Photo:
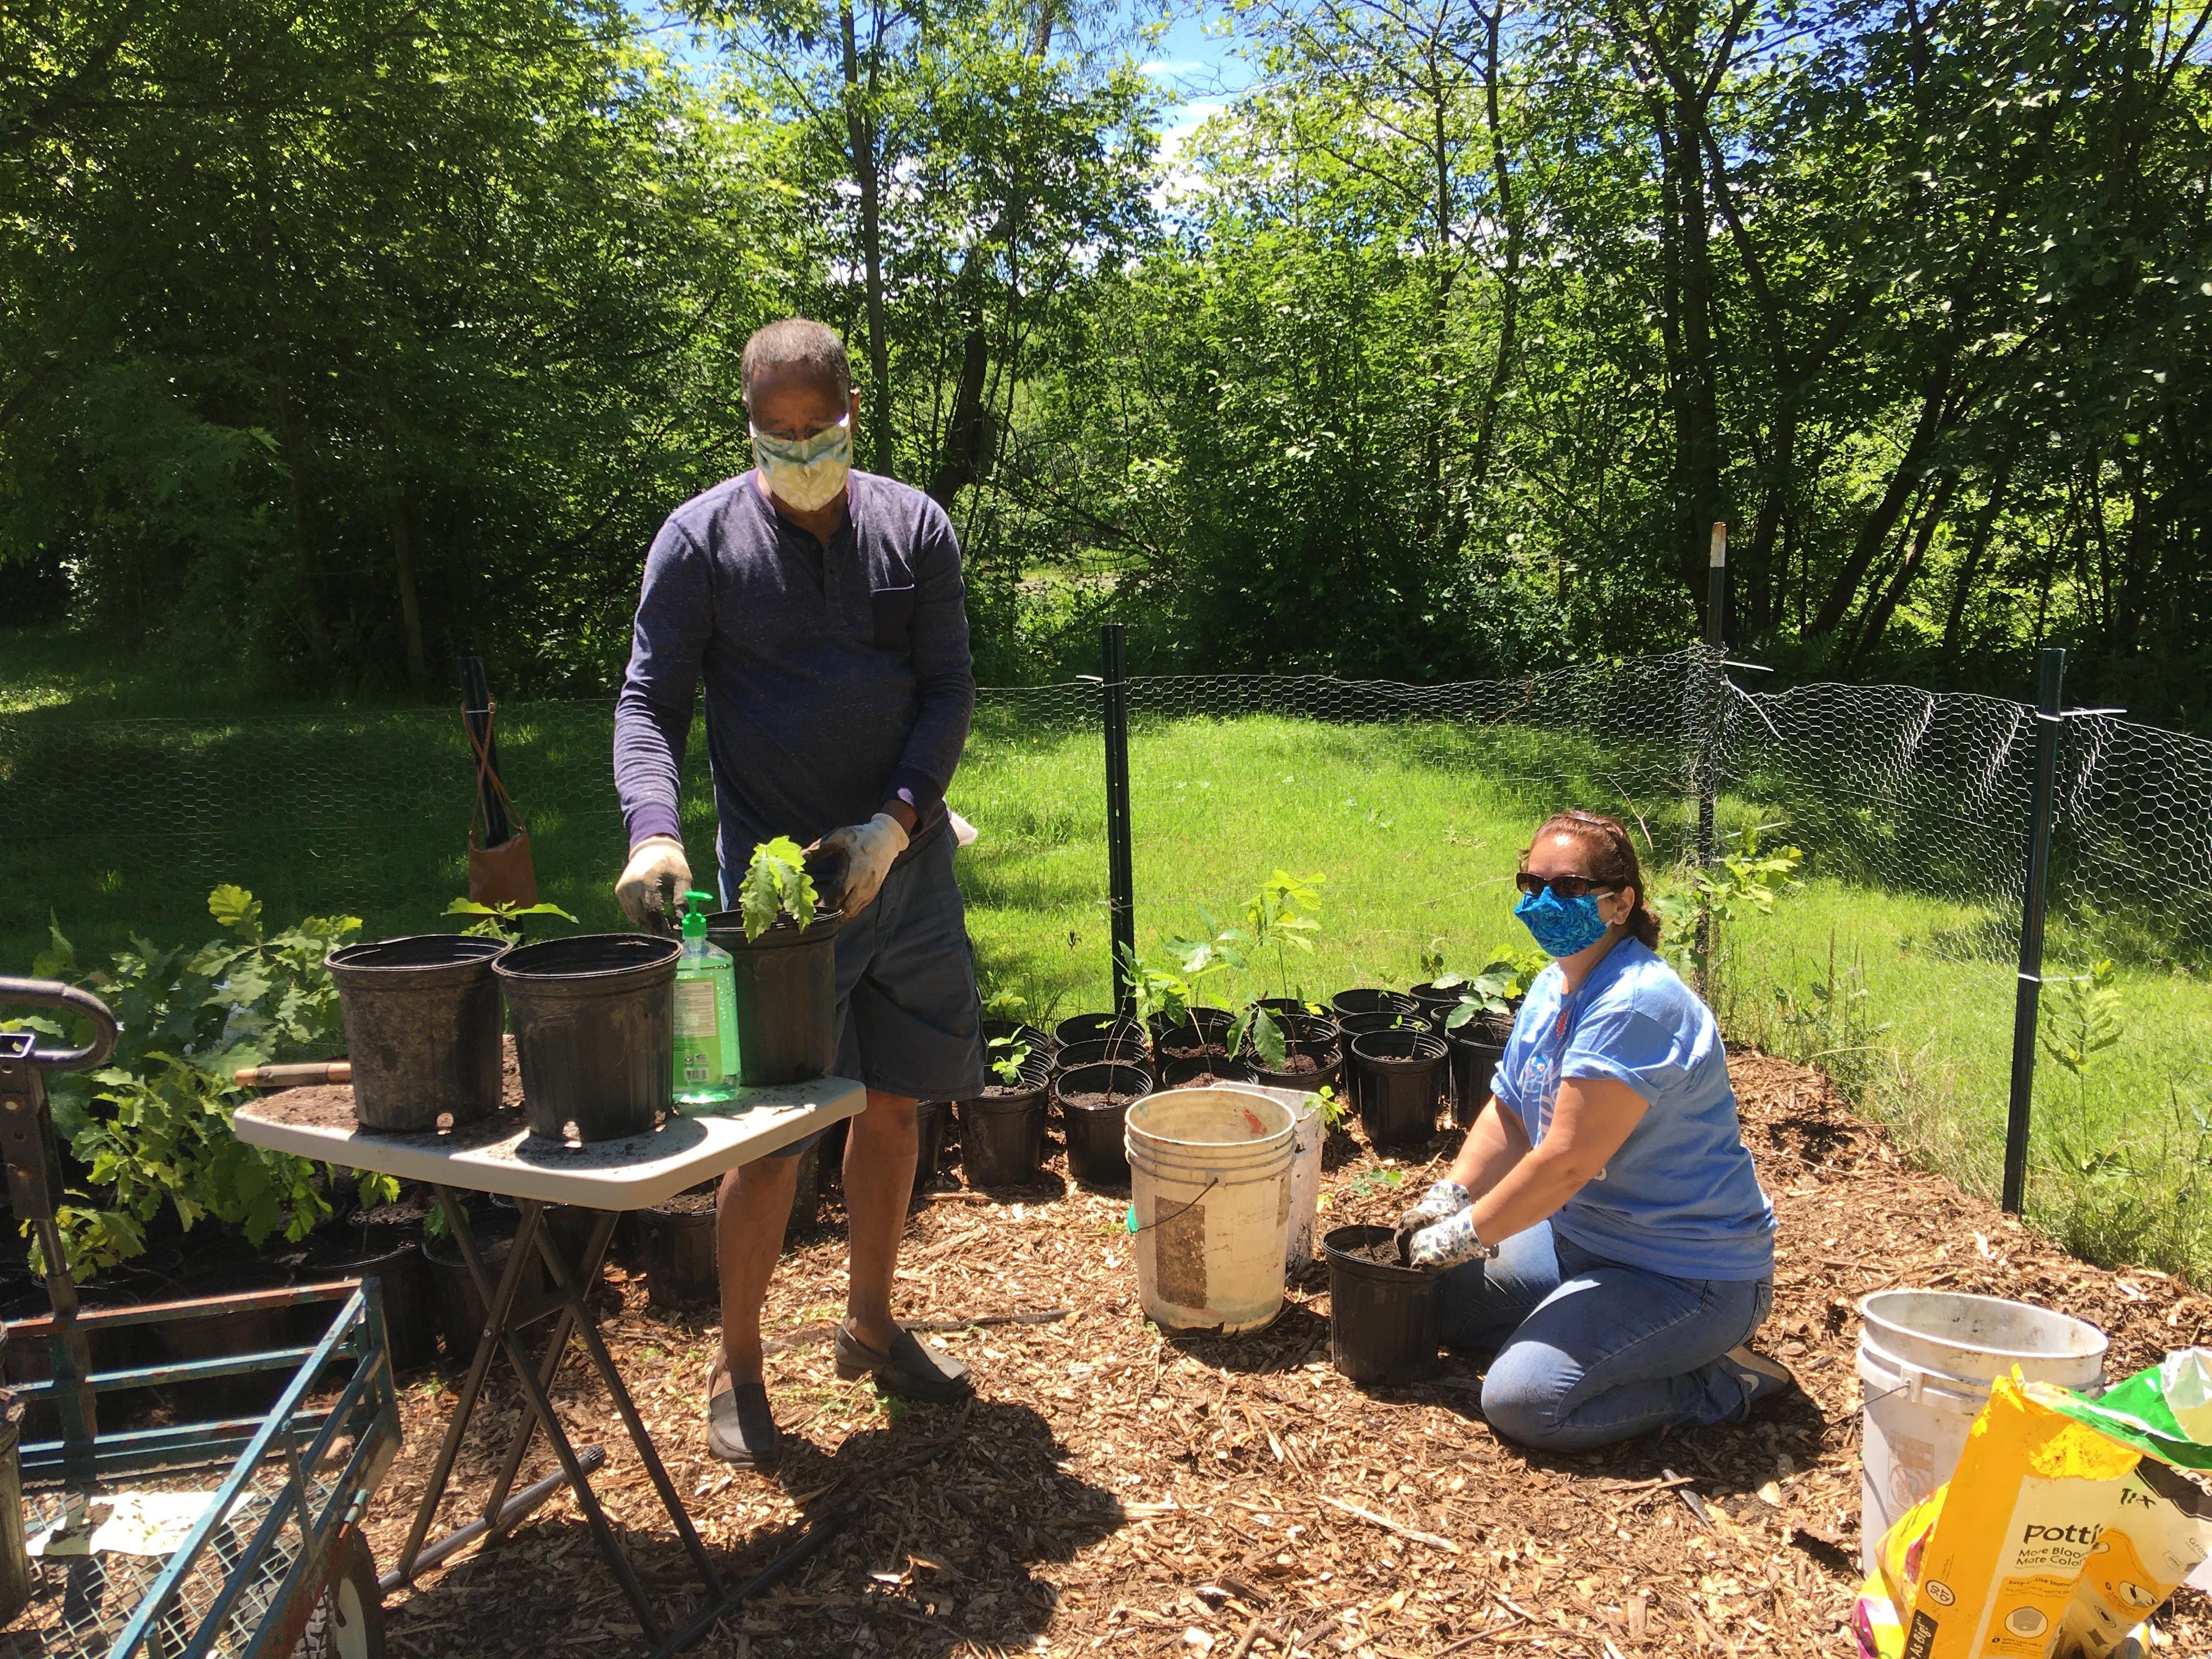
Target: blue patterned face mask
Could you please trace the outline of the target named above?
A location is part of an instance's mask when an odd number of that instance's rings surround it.
[[[1539,946],[1553,957],[1569,957],[1600,941],[1608,927],[1600,915],[1596,894],[1584,894],[1571,899],[1562,899],[1547,886],[1538,892],[1521,897],[1513,914],[1526,925]]]

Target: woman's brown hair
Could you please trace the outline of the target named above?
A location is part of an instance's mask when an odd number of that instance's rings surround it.
[[[1533,846],[1549,836],[1563,835],[1574,842],[1583,852],[1587,874],[1605,885],[1635,890],[1635,905],[1622,924],[1630,934],[1654,951],[1657,948],[1662,923],[1651,906],[1638,854],[1626,825],[1612,817],[1577,809],[1558,813],[1541,824],[1521,857],[1520,868],[1525,872]]]

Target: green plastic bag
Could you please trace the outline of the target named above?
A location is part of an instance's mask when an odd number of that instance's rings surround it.
[[[2076,1420],[2173,1467],[2212,1471],[2212,1349],[2191,1348],[2170,1352],[2161,1364],[2148,1367],[2092,1400],[2071,1394],[2056,1407]]]

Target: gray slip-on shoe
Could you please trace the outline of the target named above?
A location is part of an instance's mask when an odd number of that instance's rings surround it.
[[[735,1383],[714,1395],[709,1403],[708,1447],[714,1456],[738,1467],[771,1473],[776,1466],[782,1452],[782,1438],[772,1415],[763,1383]]]
[[[841,1321],[835,1337],[835,1368],[840,1379],[850,1381],[872,1374],[886,1392],[924,1402],[945,1402],[964,1398],[973,1391],[967,1366],[948,1354],[924,1347],[908,1331],[900,1330],[888,1353],[873,1349],[854,1337]]]

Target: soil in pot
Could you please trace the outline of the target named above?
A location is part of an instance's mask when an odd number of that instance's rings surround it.
[[[642,934],[596,934],[556,939],[511,948],[494,963],[512,1018],[527,1125],[535,1135],[591,1143],[652,1133],[672,1105],[672,998],[678,941]]]
[[[1246,1083],[1255,1080],[1250,1065],[1214,1054],[1169,1062],[1162,1070],[1160,1088],[1204,1087],[1218,1084]]]
[[[365,1131],[422,1133],[434,1130],[442,1114],[460,1125],[496,1111],[501,1103],[501,996],[491,961],[507,947],[499,939],[459,935],[427,935],[349,945],[331,952],[325,962],[338,992],[357,1122]]]
[[[1170,1020],[1164,1015],[1152,1015],[1150,1024],[1155,1053],[1161,1064],[1174,1059],[1200,1058],[1208,1054],[1227,1054],[1226,1038],[1235,1018],[1228,1010],[1203,1006],[1190,1007],[1183,1019]]]
[[[1339,1371],[1359,1387],[1400,1386],[1419,1381],[1436,1370],[1438,1350],[1432,1276],[1398,1265],[1395,1234],[1386,1227],[1357,1224],[1332,1230],[1322,1241],[1329,1275],[1332,1362]]]
[[[319,1233],[313,1237],[298,1282],[310,1284],[355,1279],[374,1279],[378,1283],[390,1352],[395,1370],[410,1370],[430,1363],[436,1356],[438,1323],[428,1266],[420,1252],[421,1227],[357,1221]],[[329,1304],[310,1304],[293,1323],[296,1341],[317,1340],[326,1333],[335,1310]]]
[[[1443,1040],[1423,1031],[1392,1030],[1364,1034],[1352,1040],[1350,1060],[1359,1079],[1357,1085],[1361,1121],[1370,1146],[1379,1148],[1405,1146],[1425,1140],[1435,1133],[1438,1104],[1443,1097],[1449,1080],[1449,1054]]]
[[[1272,1069],[1255,1058],[1250,1061],[1253,1080],[1264,1085],[1316,1091],[1324,1087],[1334,1087],[1340,1080],[1343,1062],[1342,1051],[1334,1043],[1320,1044],[1296,1042],[1287,1043],[1284,1066]]]
[[[708,1306],[718,1299],[717,1197],[720,1182],[709,1180],[639,1212],[649,1303],[657,1309],[689,1310]]]
[[[1152,1059],[1141,1041],[1131,1034],[1124,1032],[1112,1036],[1061,1045],[1052,1063],[1055,1073],[1109,1061],[1139,1066],[1150,1074],[1152,1069]]]
[[[1358,988],[1339,992],[1330,1000],[1330,1008],[1340,1021],[1347,1016],[1382,1012],[1418,1015],[1420,1006],[1411,996],[1382,988]]]
[[[836,911],[820,912],[804,931],[785,915],[756,940],[746,939],[741,912],[723,911],[708,917],[708,940],[732,954],[741,1085],[759,1086],[807,1081],[827,1074],[835,1066],[836,1050],[836,943],[840,918]]]
[[[1040,1178],[1045,1128],[1047,1087],[1043,1079],[1029,1077],[1010,1085],[993,1076],[981,1096],[958,1103],[962,1157],[968,1185],[974,1189],[1035,1185]]]
[[[1152,1076],[1139,1067],[1115,1063],[1099,1063],[1064,1072],[1054,1080],[1054,1096],[1060,1107],[1066,1141],[1070,1173],[1076,1180],[1091,1184],[1121,1184],[1129,1179],[1124,1133],[1127,1107],[1153,1091]]]

